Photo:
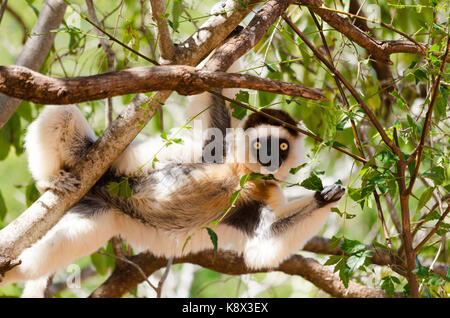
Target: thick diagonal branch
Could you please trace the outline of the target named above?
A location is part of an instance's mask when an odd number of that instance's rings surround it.
[[[266,33],[270,27],[283,13],[293,1],[291,0],[283,0],[279,1],[275,0],[271,0],[266,2],[256,14],[245,29],[218,48],[211,58],[210,58],[205,66],[205,69],[216,71],[226,71],[235,61],[246,53],[257,44]]]
[[[326,100],[319,89],[310,88],[277,80],[272,80],[244,74],[232,74],[224,72],[214,72],[203,70],[198,70],[190,66],[171,66],[138,67],[114,72],[90,76],[69,78],[56,78],[43,75],[20,66],[0,66],[0,92],[23,99],[43,104],[64,104],[77,103],[121,95],[163,90],[174,90],[184,95],[190,95],[214,88],[243,88],[261,90],[279,94],[283,94],[317,100]]]

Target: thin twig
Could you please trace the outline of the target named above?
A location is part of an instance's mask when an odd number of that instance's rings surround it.
[[[28,36],[29,30],[27,26],[21,16],[9,6],[8,7],[7,5],[6,10],[12,17],[21,27],[23,30],[23,34],[22,43],[24,44],[26,41]]]
[[[115,36],[111,34],[106,31],[85,15],[79,12],[81,18],[82,18],[90,24],[109,38],[110,40],[115,42],[122,46],[133,53],[142,58],[154,64],[154,65],[158,65],[160,64],[156,61],[150,58],[135,50],[116,38]],[[67,0],[63,0],[67,5],[71,5],[69,1]]]
[[[383,22],[370,19],[366,17],[339,10],[326,7],[321,7],[321,9],[341,14],[349,16],[353,18],[360,19],[371,23],[378,24],[396,33],[397,33],[406,38],[418,46],[422,51],[425,56],[426,54],[426,49],[423,45],[407,34],[395,28],[390,24],[383,23]]]
[[[320,36],[326,52],[328,57],[329,63],[335,68],[333,61],[331,53],[325,37],[323,33],[323,30],[316,17],[313,11],[310,8],[309,11],[319,31]],[[353,119],[354,118],[350,118],[350,122],[352,127],[352,131],[354,136],[357,148],[360,152],[361,156],[365,158],[365,154],[362,146],[360,137],[357,130],[356,125]],[[333,76],[339,91],[344,101],[344,103],[348,111],[350,111],[350,106],[347,98],[340,82],[337,77]]]
[[[414,252],[417,254],[418,252],[432,236],[436,233],[439,228],[440,225],[450,211],[450,205],[448,205],[446,210],[445,211],[441,216],[437,222],[434,227],[422,241],[414,248]]]
[[[162,289],[163,285],[169,274],[170,270],[171,267],[173,263],[174,257],[172,256],[173,257],[169,257],[168,262],[163,275],[162,276],[158,284],[157,291],[156,289],[157,294],[157,298],[161,298],[162,294]]]
[[[418,145],[411,156],[412,157],[417,153],[415,166],[413,174],[411,177],[409,185],[407,189],[407,193],[411,193],[420,168],[425,141],[428,136],[431,125],[433,110],[436,99],[439,92],[440,83],[442,75],[444,72],[448,54],[449,54],[450,36],[447,36],[447,43],[446,50],[442,58],[442,63],[440,68],[439,73],[433,85],[430,102],[426,116],[424,126],[422,130],[421,138]]]
[[[2,1],[0,9],[0,25],[5,11],[7,7],[7,0],[2,0]]]
[[[104,251],[98,251],[99,254],[102,254],[113,258],[129,264],[136,268],[150,287],[156,291],[159,290],[148,280],[147,276],[140,266],[134,262],[125,257],[108,253]]]

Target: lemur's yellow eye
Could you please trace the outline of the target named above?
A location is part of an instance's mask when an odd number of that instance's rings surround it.
[[[289,145],[285,142],[284,142],[280,144],[280,148],[282,151],[286,151],[288,149]]]
[[[259,150],[261,147],[261,143],[259,142],[255,142],[253,145],[253,147],[257,150]]]

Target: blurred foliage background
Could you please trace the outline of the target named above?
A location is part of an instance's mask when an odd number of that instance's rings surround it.
[[[389,24],[427,46],[427,57],[404,53],[391,55],[390,78],[381,82],[366,51],[326,24],[323,29],[336,66],[361,95],[390,134],[396,128],[403,153],[411,152],[420,134],[433,80],[440,65],[438,58],[445,49],[448,32],[449,3],[445,0],[380,0],[361,0],[362,11],[369,19]],[[354,119],[365,136],[365,146],[373,148],[379,162],[389,169],[390,154],[382,144],[376,130],[370,125],[354,99],[348,94],[350,111],[346,109],[330,71],[317,61],[303,41],[280,19],[254,48],[242,58],[242,72],[323,89],[330,102],[318,102],[261,92],[249,91],[248,103],[257,107],[279,107],[287,110],[315,134],[357,153],[349,118]],[[303,278],[276,273],[236,276],[228,276],[189,264],[173,265],[164,287],[163,296],[174,297],[328,297],[325,293]],[[425,151],[420,180],[416,183],[410,205],[413,225],[434,208],[438,215],[426,222],[418,232],[417,238],[423,237],[442,214],[449,191],[449,139],[448,95],[449,75],[446,67],[435,108],[432,129]],[[22,139],[27,127],[44,106],[24,101],[14,116],[0,132],[0,228],[6,226],[39,197],[27,168]],[[106,71],[106,58],[95,30],[79,13],[88,14],[84,0],[71,1],[53,47],[40,72],[51,76],[68,77],[97,74]],[[149,1],[95,0],[95,9],[102,26],[125,44],[152,58],[157,59],[156,34],[149,7]],[[386,245],[373,196],[348,195],[348,191],[336,212],[331,214],[319,236],[368,244],[376,242],[384,249]],[[375,181],[366,176],[362,165],[336,150],[307,138],[306,165],[290,178],[294,182],[301,181],[314,172],[326,185],[341,180],[343,184],[358,191]],[[0,65],[14,64],[25,39],[36,34],[29,34],[44,1],[11,0],[0,25]],[[109,276],[114,265],[113,259],[98,253],[76,261],[83,273],[82,288],[68,288],[63,284],[73,272],[68,268],[57,273],[51,291],[55,297],[86,297]],[[165,2],[172,39],[177,43],[187,38],[210,16],[209,11],[216,1],[170,0]],[[381,287],[388,291],[403,291],[407,280],[388,268],[367,264],[365,255],[359,254],[360,266],[341,274],[341,279],[350,279],[368,286]],[[187,122],[184,112],[188,99],[174,93],[163,108],[163,115],[155,116],[139,138],[168,131]],[[420,250],[419,256],[449,264],[450,259],[449,226],[447,218],[434,238]],[[384,197],[390,195],[394,212],[399,210],[395,183],[384,175],[375,186],[383,196],[382,203],[393,245],[398,248],[401,242],[392,219],[387,216],[388,206]],[[319,33],[306,7],[293,5],[288,10],[289,16],[317,47],[323,47]],[[450,283],[428,272],[420,276],[422,296],[449,297]],[[91,125],[100,135],[105,127],[105,100],[79,104]],[[112,44],[116,57],[115,70],[150,64],[117,44]],[[400,35],[378,24],[368,22],[378,40],[403,39]],[[143,282],[128,297],[155,297],[155,292]],[[0,296],[20,296],[22,283],[0,288]],[[328,7],[349,13],[350,1],[325,1]],[[113,97],[116,116],[133,96]],[[300,252],[323,263],[328,260],[332,269],[338,265],[329,256]],[[286,187],[287,196],[307,191],[299,187]],[[149,279],[156,284],[163,273],[158,272]],[[250,21],[252,14],[242,22],[243,27]]]

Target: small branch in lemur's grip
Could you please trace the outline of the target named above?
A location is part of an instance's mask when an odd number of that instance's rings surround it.
[[[42,104],[71,104],[101,99],[115,96],[153,91],[174,90],[183,95],[197,94],[212,88],[241,88],[252,89],[316,100],[328,100],[322,95],[321,90],[276,80],[267,79],[245,74],[239,74],[198,70],[193,67],[181,65],[142,67],[137,67],[119,71],[84,77],[62,78],[50,77],[20,66],[14,65],[10,66],[0,66],[0,92],[10,96]]]

